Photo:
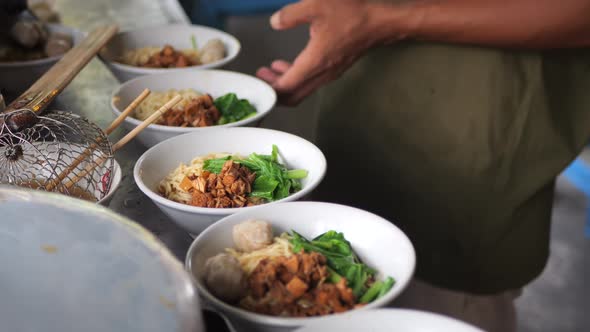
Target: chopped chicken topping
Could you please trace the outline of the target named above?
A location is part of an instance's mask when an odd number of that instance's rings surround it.
[[[325,256],[315,252],[309,253],[304,252],[287,257],[280,257],[272,259],[265,259],[261,261],[248,277],[249,294],[240,301],[240,306],[245,309],[259,313],[277,316],[302,317],[324,315],[346,311],[355,307],[355,299],[351,289],[347,285],[346,279],[342,278],[337,284],[325,283],[328,273]]]
[[[191,205],[200,207],[219,208],[233,208],[256,205],[263,202],[255,197],[248,197],[248,194],[252,192],[252,184],[256,178],[256,174],[245,167],[228,159],[225,163],[219,175],[204,170],[199,176],[193,177],[186,177],[179,186],[185,190],[191,192],[192,198]]]
[[[176,51],[172,46],[166,44],[160,52],[153,54],[143,66],[143,67],[156,68],[175,68],[186,67],[194,65],[188,57],[180,51]]]
[[[215,107],[213,98],[209,95],[204,95],[194,99],[185,106],[183,110],[179,110],[173,109],[162,115],[158,121],[158,124],[170,126],[185,127],[205,127],[212,126],[217,124],[221,115],[218,109]]]

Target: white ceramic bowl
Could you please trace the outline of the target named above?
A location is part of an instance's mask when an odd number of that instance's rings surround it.
[[[197,293],[183,266],[157,238],[139,225],[98,205],[56,194],[0,186],[0,210],[2,214],[0,226],[0,264],[2,268],[0,275],[0,319],[3,331],[39,331],[54,332],[75,331],[100,332],[104,331],[147,332],[200,332],[204,330]]]
[[[134,169],[135,182],[143,193],[147,195],[173,221],[192,234],[197,234],[221,218],[238,212],[253,209],[257,207],[231,208],[224,209],[218,208],[204,208],[187,205],[168,200],[157,193],[157,189],[161,181],[182,162],[188,164],[193,158],[218,152],[236,154],[246,156],[253,152],[270,155],[273,143],[278,146],[280,158],[289,169],[306,169],[309,173],[308,177],[302,180],[302,190],[291,195],[281,200],[266,204],[272,205],[282,201],[292,201],[301,199],[315,189],[324,177],[326,170],[326,160],[323,154],[316,146],[304,139],[291,134],[268,129],[239,127],[232,127],[206,131],[198,131],[171,138],[153,147],[144,153],[138,160]]]
[[[27,89],[55,64],[63,57],[60,55],[32,61],[6,62],[0,62],[0,87],[9,97],[16,98]],[[52,32],[57,32],[73,36],[74,45],[78,44],[85,36],[82,32],[66,26],[53,24],[49,24],[48,29]],[[6,100],[7,104],[12,100]]]
[[[338,315],[322,321],[317,321],[296,330],[298,332],[335,331],[357,331],[388,332],[392,331],[401,332],[485,332],[473,326],[455,319],[433,313],[403,309],[378,309],[374,310],[355,311],[349,315]]]
[[[113,176],[111,184],[109,191],[102,199],[98,201],[98,204],[100,204],[104,206],[108,206],[110,203],[116,191],[120,185],[122,180],[122,171],[120,166],[116,160],[114,160],[113,167]]]
[[[169,138],[185,133],[210,130],[222,127],[252,126],[263,119],[273,108],[277,99],[275,91],[265,82],[252,76],[234,72],[218,70],[188,70],[188,71],[164,73],[139,77],[123,84],[113,92],[111,106],[116,117],[146,88],[154,92],[160,92],[172,89],[178,90],[190,88],[202,93],[208,93],[215,98],[231,92],[236,93],[239,99],[248,99],[252,105],[256,107],[258,114],[247,119],[215,127],[191,128],[174,127],[154,124],[150,125],[135,138],[145,146],[150,147]],[[132,117],[127,117],[122,125],[130,131],[142,122]]]
[[[359,311],[365,311],[384,306],[397,297],[408,284],[413,274],[415,266],[415,252],[411,243],[404,233],[390,222],[369,212],[341,205],[313,202],[290,202],[286,203],[262,206],[235,214],[221,220],[200,234],[189,248],[185,264],[195,283],[200,294],[213,309],[226,316],[237,331],[289,331],[309,323],[318,323],[330,317],[343,316]],[[276,235],[288,231],[295,230],[309,239],[331,230],[342,232],[360,258],[368,265],[380,272],[378,277],[391,276],[397,281],[387,294],[362,308],[338,315],[308,318],[289,318],[275,317],[253,313],[230,305],[214,297],[207,289],[202,280],[204,265],[208,258],[224,251],[225,248],[234,247],[232,236],[233,226],[249,219],[265,220],[271,223]]]
[[[101,52],[101,57],[115,76],[121,83],[139,76],[164,72],[179,72],[192,69],[218,68],[234,60],[240,51],[241,46],[238,40],[229,34],[222,31],[207,27],[195,25],[187,25],[176,24],[170,25],[147,27],[119,33],[113,38]],[[203,46],[211,39],[218,38],[224,43],[226,50],[226,56],[221,60],[207,64],[196,66],[181,68],[143,68],[123,64],[117,61],[126,51],[144,47],[162,47],[167,44],[172,46],[176,49],[188,49],[192,48],[191,36],[194,36],[196,40],[198,49]]]

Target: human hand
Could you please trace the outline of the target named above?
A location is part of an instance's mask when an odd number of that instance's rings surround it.
[[[297,57],[292,64],[283,60],[274,61],[269,67],[262,67],[257,72],[257,76],[271,84],[277,92],[281,103],[287,105],[295,105],[312,93],[321,86],[337,78],[370,48],[386,41],[391,41],[391,36],[384,36],[380,31],[385,30],[380,26],[379,13],[385,6],[364,0],[304,0],[286,6],[271,17],[271,26],[277,30],[289,29],[302,24],[310,24],[310,38],[306,47]]]

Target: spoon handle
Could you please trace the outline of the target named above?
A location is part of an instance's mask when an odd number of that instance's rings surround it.
[[[110,25],[108,26],[100,27],[90,32],[84,40],[70,50],[49,70],[26,91],[18,98],[5,108],[4,112],[8,112],[20,109],[28,109],[36,113],[42,112],[55,98],[108,42],[118,31],[117,25]]]

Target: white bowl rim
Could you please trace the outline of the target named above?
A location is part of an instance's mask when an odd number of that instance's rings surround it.
[[[238,317],[246,320],[265,325],[286,326],[300,326],[309,323],[336,316],[341,317],[345,315],[351,315],[362,310],[373,310],[381,307],[380,305],[388,303],[397,295],[401,293],[409,284],[415,272],[416,262],[416,257],[415,248],[405,233],[390,221],[371,212],[357,208],[345,205],[333,203],[313,201],[285,202],[279,204],[284,206],[289,205],[302,208],[305,206],[317,206],[329,208],[347,209],[365,214],[372,217],[372,222],[376,222],[389,227],[393,227],[401,236],[399,240],[404,241],[411,249],[409,279],[401,281],[395,280],[398,287],[397,293],[389,292],[382,297],[360,308],[356,308],[345,312],[323,316],[311,317],[278,317],[251,312],[229,304],[219,299],[209,292],[207,288],[202,284],[201,280],[194,275],[192,269],[192,257],[198,243],[204,240],[208,235],[221,225],[228,219],[239,218],[240,212],[223,218],[207,228],[194,239],[189,248],[185,260],[185,267],[199,292],[203,296],[209,301]],[[221,316],[226,314],[224,312],[220,312]],[[212,309],[217,312],[217,308]]]
[[[29,66],[34,66],[43,65],[60,60],[65,54],[61,54],[50,57],[39,59],[27,61],[1,62],[0,63],[0,68],[24,67]],[[83,39],[88,33],[70,26],[64,25],[63,24],[49,23],[48,26],[51,27],[66,30],[71,33],[73,38],[77,35],[81,36]]]
[[[318,152],[321,157],[320,173],[315,182],[309,184],[300,190],[280,200],[275,201],[256,206],[236,208],[209,208],[197,207],[172,201],[156,193],[145,185],[140,175],[143,162],[152,151],[162,144],[169,144],[175,140],[192,135],[202,135],[206,132],[199,131],[195,131],[167,139],[155,145],[143,153],[137,161],[133,170],[134,181],[141,191],[151,199],[158,203],[173,209],[196,214],[215,215],[220,215],[224,216],[242,211],[250,210],[262,206],[300,199],[306,195],[322,181],[326,174],[327,168],[327,161],[324,154],[319,148],[309,141],[301,137],[289,133],[271,129],[264,128],[242,127],[226,127],[218,130],[245,131],[255,131],[271,133],[279,135],[289,136],[303,144],[309,145]]]
[[[403,315],[412,315],[416,316],[420,318],[431,318],[441,322],[447,322],[445,323],[456,325],[452,327],[462,327],[469,328],[471,332],[484,332],[484,331],[473,325],[467,322],[458,319],[453,317],[434,312],[409,308],[376,308],[370,311],[366,311],[372,314],[387,313],[395,313]],[[293,332],[300,332],[305,330],[309,331],[309,328],[316,328],[315,323],[305,327],[303,326],[298,328]],[[329,316],[330,321],[340,320],[340,316]]]
[[[121,183],[123,178],[122,169],[119,163],[114,159],[113,160],[113,172],[114,176],[112,179],[110,187],[108,193],[102,198],[96,202],[96,204],[100,204],[111,198],[114,195]]]
[[[272,102],[269,108],[264,110],[257,110],[257,114],[248,118],[234,122],[221,125],[217,125],[206,127],[184,127],[170,126],[155,124],[151,124],[146,128],[158,130],[162,132],[181,133],[185,133],[194,131],[209,130],[217,128],[230,127],[237,127],[252,123],[263,118],[275,107],[277,100],[277,95],[275,90],[266,82],[254,76],[238,72],[218,69],[190,69],[191,76],[198,76],[200,72],[209,73],[229,74],[238,77],[242,77],[255,80],[268,88],[272,95]],[[115,99],[122,90],[132,83],[153,78],[175,77],[178,73],[167,72],[163,73],[145,75],[136,77],[121,84],[111,95],[111,109],[115,115],[119,116],[122,112],[115,104]],[[123,121],[138,126],[143,122],[128,115]],[[188,73],[188,69],[185,73]]]
[[[193,66],[178,68],[148,68],[129,65],[121,63],[110,58],[106,57],[99,53],[99,57],[114,67],[120,70],[136,74],[153,74],[165,72],[172,72],[183,71],[191,69],[206,69],[221,66],[230,62],[236,58],[241,51],[241,43],[236,37],[224,31],[207,26],[192,24],[165,24],[163,25],[153,25],[132,30],[122,31],[118,33],[115,37],[122,35],[132,35],[139,32],[144,32],[150,29],[160,29],[177,27],[188,28],[194,28],[211,31],[222,35],[233,43],[235,47],[235,50],[233,54],[227,54],[224,58],[210,63]]]

